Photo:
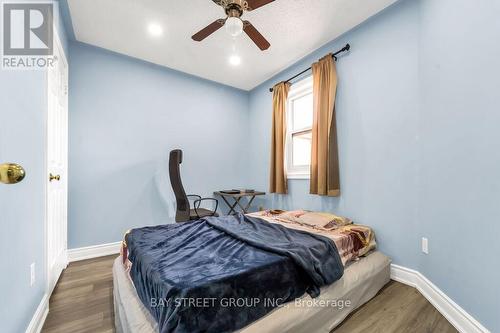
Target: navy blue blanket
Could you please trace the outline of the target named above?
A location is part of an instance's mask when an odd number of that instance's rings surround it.
[[[259,219],[237,215],[214,218],[207,218],[192,222],[134,229],[128,234],[126,239],[132,264],[131,276],[140,299],[158,323],[161,333],[174,332],[231,332],[244,327],[281,305],[302,296],[307,291],[313,298],[319,295],[320,287],[335,282],[343,275],[343,266],[334,243],[325,237],[291,229]]]

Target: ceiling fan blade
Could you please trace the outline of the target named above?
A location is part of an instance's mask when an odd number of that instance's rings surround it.
[[[248,9],[249,11],[254,10],[270,3],[276,0],[247,0],[248,5]]]
[[[220,19],[215,21],[194,35],[192,37],[193,40],[197,41],[201,41],[203,40],[226,24],[224,19]]]
[[[267,50],[270,46],[270,44],[254,26],[248,21],[244,21],[244,29],[243,29],[245,32],[252,40],[262,51]]]

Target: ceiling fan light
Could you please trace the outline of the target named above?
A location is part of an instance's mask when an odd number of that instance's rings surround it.
[[[237,17],[229,17],[226,21],[225,25],[227,31],[232,37],[236,37],[242,34],[243,30],[243,23],[241,19]]]

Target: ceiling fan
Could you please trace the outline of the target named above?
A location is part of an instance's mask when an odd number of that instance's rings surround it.
[[[228,32],[231,36],[236,37],[240,35],[244,31],[262,51],[267,50],[270,46],[270,44],[250,22],[242,20],[241,18],[245,11],[251,11],[257,9],[274,1],[275,0],[211,0],[224,9],[227,16],[225,19],[218,19],[191,37],[194,41],[202,41],[225,25]]]

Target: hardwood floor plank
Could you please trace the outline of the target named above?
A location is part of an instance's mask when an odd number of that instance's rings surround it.
[[[43,328],[42,333],[110,333],[115,331],[114,326],[112,267],[116,255],[71,263],[63,273],[50,299],[49,314]]]
[[[50,299],[49,314],[42,330],[43,333],[114,333],[113,283],[112,278],[112,266],[116,255],[71,263],[63,273]],[[457,333],[455,328],[415,289],[397,282],[392,281],[380,291],[378,295],[353,313],[339,326],[331,333],[398,333],[402,332],[415,333]]]

